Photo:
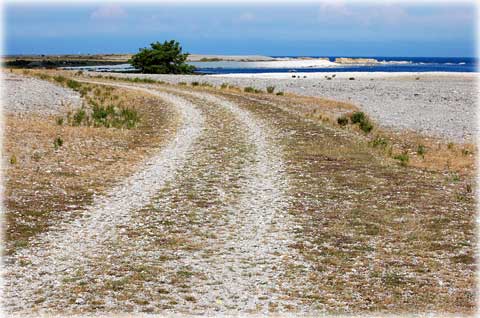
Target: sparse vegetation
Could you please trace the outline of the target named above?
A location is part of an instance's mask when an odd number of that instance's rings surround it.
[[[395,159],[399,161],[401,166],[407,166],[409,161],[409,157],[408,153],[404,152],[405,153],[398,154],[393,157]]]
[[[347,116],[343,115],[337,118],[337,123],[341,126],[346,126],[349,122],[349,120]]]
[[[417,152],[416,150],[417,155],[421,156],[423,158],[425,157],[426,149],[424,145],[418,145],[417,148]]]
[[[61,147],[62,147],[64,142],[62,138],[61,137],[57,137],[54,139],[53,146],[54,144],[54,149],[57,150]]]
[[[267,92],[267,93],[272,94],[274,93],[275,87],[276,86],[269,86],[266,88]]]

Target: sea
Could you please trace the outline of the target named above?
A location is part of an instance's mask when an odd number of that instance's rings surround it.
[[[354,57],[350,56],[350,58],[373,58],[380,62],[379,64],[342,65],[325,67],[280,67],[276,68],[270,67],[258,67],[259,63],[251,62],[216,61],[210,62],[189,62],[196,67],[196,73],[207,74],[221,74],[252,73],[305,72],[413,72],[476,72],[478,69],[478,59],[470,57],[384,57],[380,56],[364,57]],[[78,69],[105,72],[133,72],[136,70],[129,64],[122,64],[118,65],[109,65],[82,67],[71,67],[65,69]],[[296,56],[271,56],[277,58],[299,58]],[[327,58],[333,62],[337,56],[331,56]],[[307,56],[311,58],[322,58],[326,56]]]

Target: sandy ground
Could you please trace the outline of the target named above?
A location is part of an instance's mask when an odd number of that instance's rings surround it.
[[[263,90],[269,86],[274,86],[276,91],[281,91],[303,95],[323,97],[352,103],[364,110],[382,126],[401,131],[405,130],[412,131],[454,142],[472,142],[478,130],[476,125],[477,73],[410,73],[354,72],[342,73],[329,72],[325,73],[282,73],[211,75],[202,76],[196,75],[158,75],[136,74],[121,74],[107,73],[109,75],[118,76],[150,78],[174,83],[183,82],[206,82],[219,87],[223,82],[242,87],[251,86]],[[90,73],[94,75],[107,75],[103,73]]]

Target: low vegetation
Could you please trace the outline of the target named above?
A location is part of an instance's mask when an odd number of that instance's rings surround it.
[[[5,174],[6,178],[5,202],[6,208],[5,253],[9,254],[30,244],[30,238],[45,231],[54,223],[78,216],[85,205],[89,204],[95,195],[101,194],[116,181],[132,172],[138,163],[158,148],[176,126],[176,113],[159,99],[136,92],[100,85],[87,84],[76,81],[69,84],[78,91],[84,93],[85,104],[83,108],[72,110],[70,114],[55,117],[6,115],[4,149],[10,164]],[[30,70],[28,74],[66,86],[69,79],[68,72]],[[56,213],[64,210],[63,214]]]

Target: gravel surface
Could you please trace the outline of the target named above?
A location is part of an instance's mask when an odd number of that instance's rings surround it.
[[[68,224],[59,225],[56,230],[48,232],[38,238],[32,249],[25,249],[16,254],[14,259],[6,261],[4,294],[3,298],[4,306],[9,310],[30,312],[39,298],[45,300],[43,306],[47,308],[52,304],[58,305],[59,302],[68,302],[59,289],[65,281],[64,279],[77,270],[92,272],[90,260],[103,254],[108,250],[117,252],[113,249],[105,249],[108,245],[116,242],[118,225],[130,223],[130,212],[147,204],[151,198],[166,182],[175,177],[175,173],[180,169],[185,162],[187,152],[201,132],[203,127],[203,118],[200,112],[190,103],[173,95],[138,88],[138,90],[149,92],[161,97],[176,106],[184,120],[184,124],[175,137],[162,151],[145,162],[143,168],[114,188],[107,195],[96,198],[93,204],[85,213],[85,217]],[[113,86],[126,87],[130,86],[113,84]],[[78,299],[77,303],[81,305],[82,301]]]
[[[476,74],[454,73],[433,74],[417,73],[406,73],[393,75],[380,73],[339,73],[330,80],[325,79],[325,75],[330,76],[335,73],[315,74],[303,73],[299,79],[297,74],[295,78],[260,78],[260,74],[250,78],[246,75],[216,76],[121,74],[112,74],[108,75],[135,77],[146,77],[173,83],[184,82],[206,82],[219,86],[223,83],[244,87],[249,86],[264,89],[268,86],[275,86],[276,90],[311,96],[319,96],[353,103],[365,111],[383,126],[399,130],[409,130],[455,142],[472,142],[474,137],[477,133],[476,116],[476,98],[478,91],[476,87]],[[350,81],[350,77],[356,78]]]
[[[166,91],[155,91],[136,85],[136,89],[152,93],[175,105],[184,119],[184,125],[169,145],[144,164],[143,168],[102,197],[97,197],[83,217],[70,224],[60,224],[55,229],[36,238],[32,248],[23,249],[6,261],[4,304],[8,311],[20,313],[34,310],[71,312],[91,309],[97,298],[102,299],[103,309],[110,312],[124,311],[127,304],[134,312],[167,309],[164,298],[151,300],[167,291],[174,291],[169,302],[175,304],[175,312],[205,313],[224,312],[269,312],[272,301],[282,310],[307,310],[287,296],[293,285],[282,279],[289,266],[305,266],[303,259],[293,248],[295,223],[287,212],[288,202],[288,181],[281,155],[282,151],[274,141],[276,134],[270,126],[228,100],[205,93],[191,93],[170,88]],[[205,247],[198,249],[174,248],[175,257],[171,261],[166,260],[162,250],[167,244],[158,245],[158,240],[168,242],[168,230],[161,231],[168,214],[173,215],[184,240],[191,240]],[[119,296],[114,287],[106,287],[106,282],[126,284],[127,279],[133,282],[127,289],[142,301],[127,301]],[[162,265],[163,271],[147,280],[143,277],[138,286],[133,279],[137,268],[154,268]],[[80,272],[82,282],[88,282],[89,292],[79,293],[77,278]],[[202,277],[187,284],[174,283],[186,277]],[[135,212],[153,206],[158,209],[142,215]],[[189,224],[181,225],[183,213],[189,216]],[[185,229],[199,223],[195,230]],[[112,84],[121,87],[132,87],[132,85]],[[301,284],[302,278],[297,277],[295,282]],[[199,239],[199,232],[208,235]],[[150,303],[161,307],[152,309]],[[139,233],[133,240],[131,233]],[[173,277],[168,284],[168,274]]]
[[[30,77],[26,77],[10,73],[3,73],[4,77],[1,86],[3,97],[3,109],[8,113],[33,113],[43,115],[54,115],[68,111],[66,110],[77,108],[81,106],[81,99],[78,93],[70,89],[64,88],[46,81]]]

